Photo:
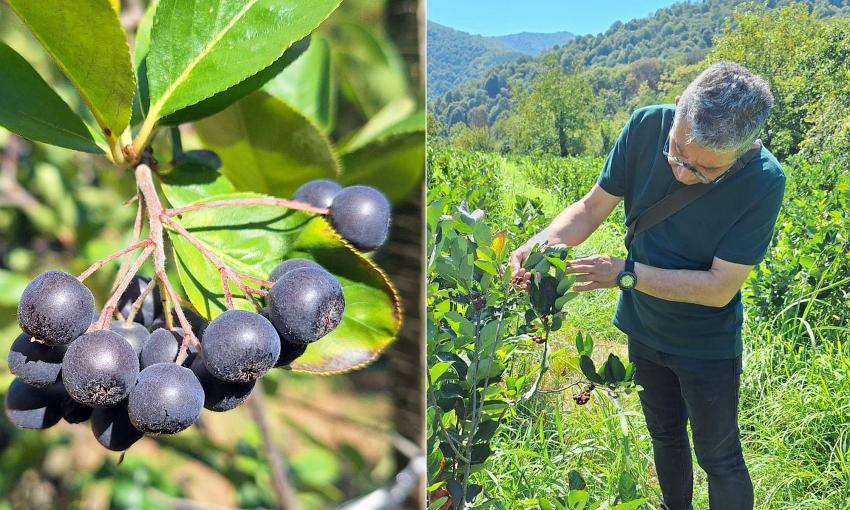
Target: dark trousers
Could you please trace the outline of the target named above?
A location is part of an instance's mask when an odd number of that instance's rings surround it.
[[[693,468],[686,424],[690,420],[696,457],[701,468],[707,473],[710,505],[711,510],[751,510],[753,506],[753,486],[742,454],[737,417],[741,374],[742,370],[741,357],[721,360],[705,360],[663,353],[629,338],[628,347],[629,359],[635,366],[635,382],[644,388],[639,395],[646,422],[652,440],[655,465],[663,498],[663,508],[670,510],[688,510],[692,508],[693,480]]]

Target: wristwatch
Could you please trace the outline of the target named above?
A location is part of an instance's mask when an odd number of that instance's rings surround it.
[[[625,269],[619,273],[617,277],[617,284],[620,289],[624,291],[629,291],[635,288],[637,281],[637,277],[634,271],[634,261],[628,257],[625,261]]]

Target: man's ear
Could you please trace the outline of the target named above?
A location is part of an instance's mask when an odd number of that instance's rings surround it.
[[[679,95],[677,95],[674,100],[674,104],[677,106],[678,106],[681,96]]]

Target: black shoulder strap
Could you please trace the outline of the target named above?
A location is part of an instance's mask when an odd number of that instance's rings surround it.
[[[715,188],[718,184],[705,184],[701,183],[686,186],[666,196],[643,211],[629,223],[625,239],[625,245],[628,250],[634,237],[659,223],[677,212],[692,202]],[[749,149],[729,170],[723,180],[725,180],[731,175],[745,166],[757,155],[761,148],[761,142],[758,148]]]

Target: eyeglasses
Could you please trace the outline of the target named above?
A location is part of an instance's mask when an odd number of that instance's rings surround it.
[[[710,179],[697,169],[691,165],[670,154],[669,151],[670,139],[669,135],[662,150],[662,154],[666,157],[669,162],[686,169],[693,173],[699,181],[705,184],[715,184],[721,181],[728,173],[728,169],[719,176],[713,179]]]

